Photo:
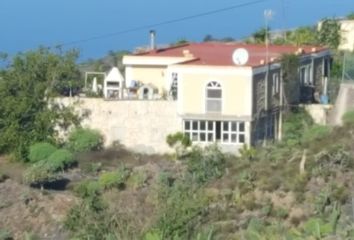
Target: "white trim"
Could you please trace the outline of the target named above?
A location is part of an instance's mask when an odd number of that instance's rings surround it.
[[[276,72],[272,74],[272,96],[273,96],[279,93],[280,85],[279,80],[280,82],[280,79],[279,72]]]
[[[224,100],[224,96],[223,91],[224,93],[223,86],[219,80],[208,80],[204,85],[204,113],[207,114],[222,114],[224,109],[224,103],[223,105]],[[221,100],[220,98],[221,103],[221,107],[220,112],[213,112],[207,111],[207,101],[209,98],[207,96],[207,92],[209,88],[208,85],[212,82],[218,83],[217,84],[221,87],[212,87],[209,89],[221,90]],[[217,100],[216,98],[215,100]]]
[[[170,57],[150,56],[142,56],[136,55],[138,56],[124,56],[122,61],[124,65],[137,65],[158,66],[166,66],[168,65],[181,63],[193,60],[196,58],[192,57]]]
[[[245,67],[223,66],[213,66],[207,65],[203,66],[197,65],[171,65],[167,67],[173,71],[177,71],[181,73],[188,74],[211,74],[215,76],[235,76],[252,77],[252,67]]]
[[[134,80],[133,77],[132,71],[133,72],[132,66],[126,66],[125,69],[125,86],[130,86],[131,81]]]
[[[182,127],[184,134],[188,135],[190,139],[193,143],[197,143],[208,144],[217,142],[224,145],[242,145],[247,144],[248,136],[251,133],[248,131],[247,124],[248,122],[244,121],[240,121],[230,120],[226,121],[212,120],[183,119]],[[218,130],[216,128],[216,122],[220,122],[220,140],[216,140],[216,134]],[[201,130],[201,122],[205,122],[205,128]],[[236,123],[236,129],[232,131],[232,123]],[[197,122],[197,127],[195,130],[193,127],[193,123]],[[232,142],[232,136],[236,136],[235,142]],[[197,138],[193,140],[193,135],[197,133]],[[213,129],[209,130],[209,126],[210,122],[212,124],[212,128]],[[240,125],[243,124],[243,131],[240,131]],[[189,129],[185,128],[187,122],[189,125]],[[202,133],[204,136],[204,141],[201,140]],[[225,122],[227,125],[227,130],[224,130],[225,126]],[[227,139],[224,141],[224,135],[227,135]],[[239,142],[242,135],[243,137],[243,141]],[[209,133],[212,136],[209,142]]]
[[[176,72],[180,75],[179,76],[178,82],[179,80],[178,87],[178,92],[177,107],[177,111],[180,115],[183,111],[184,101],[184,91],[183,93],[184,85],[184,81],[183,76],[180,72]]]

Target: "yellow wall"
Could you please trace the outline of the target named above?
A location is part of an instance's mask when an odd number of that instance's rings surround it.
[[[243,117],[248,117],[252,115],[252,71],[250,67],[249,73],[243,69],[240,75],[234,68],[230,69],[222,68],[211,69],[207,72],[207,68],[201,71],[197,67],[195,70],[183,71],[179,74],[180,78],[179,99],[180,102],[179,109],[180,114],[205,114],[206,112],[205,108],[206,96],[206,86],[211,81],[216,81],[220,83],[222,87],[222,115],[236,116]]]
[[[144,84],[150,84],[154,86],[159,89],[159,93],[161,94],[163,89],[165,89],[166,83],[165,77],[166,67],[160,66],[135,66],[131,67],[126,68],[126,80],[135,80],[140,82]]]

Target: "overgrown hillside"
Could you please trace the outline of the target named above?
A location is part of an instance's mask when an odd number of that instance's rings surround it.
[[[284,129],[284,142],[254,149],[244,149],[240,157],[222,154],[215,145],[205,149],[177,146],[176,156],[148,156],[131,153],[118,146],[108,150],[100,150],[100,137],[91,131],[80,130],[71,135],[67,143],[53,148],[47,144],[36,145],[30,148],[31,159],[36,163],[23,166],[3,160],[0,164],[2,179],[0,186],[0,239],[24,239],[45,239],[49,236],[53,239],[142,239],[149,240],[172,239],[296,239],[354,239],[352,195],[354,174],[353,167],[354,113],[345,114],[345,127],[335,128],[314,125],[306,113],[299,112],[288,114]],[[62,148],[72,153],[72,162]],[[53,157],[53,152],[62,151]],[[64,166],[58,169],[52,166]]]

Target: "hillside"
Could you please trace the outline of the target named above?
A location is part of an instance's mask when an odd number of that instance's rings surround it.
[[[22,239],[26,236],[34,239],[69,239],[69,235],[75,239],[144,239],[148,240],[169,239],[345,239],[354,239],[352,195],[354,188],[353,181],[354,177],[353,144],[354,119],[352,113],[345,116],[345,127],[332,128],[314,125],[306,114],[301,112],[289,114],[285,126],[285,139],[282,143],[272,144],[255,149],[244,149],[240,157],[226,155],[221,153],[215,145],[205,149],[191,148],[176,161],[176,156],[150,156],[131,153],[120,147],[92,152],[76,154],[77,166],[60,173],[60,182],[56,181],[48,182],[42,191],[35,185],[26,186],[21,177],[27,166],[4,159],[0,160],[0,168],[3,176],[0,185],[0,216],[6,216],[0,219],[0,239]]]

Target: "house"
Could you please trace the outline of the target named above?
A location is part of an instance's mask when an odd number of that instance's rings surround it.
[[[354,50],[354,20],[342,18],[341,18],[336,19],[336,20],[339,26],[339,31],[340,39],[339,43],[338,50],[344,51],[348,51],[353,52]],[[322,28],[323,22],[324,21],[319,21],[317,25],[317,29],[319,30]]]
[[[192,43],[161,49],[153,49],[147,52],[124,56],[123,61],[125,68],[125,82],[135,82],[156,87],[160,100],[177,101],[177,114],[182,120],[181,130],[194,142],[202,145],[217,142],[226,150],[234,151],[246,144],[253,145],[265,140],[282,138],[279,131],[282,105],[284,105],[283,76],[280,60],[283,54],[296,54],[299,60],[298,77],[299,89],[292,89],[293,92],[299,91],[298,98],[294,103],[319,101],[319,95],[326,96],[331,54],[327,48],[308,46],[300,47],[284,45],[273,45],[269,46],[239,43],[225,43],[210,42],[206,43]]]
[[[354,50],[354,20],[339,20],[340,27],[340,31],[341,39],[340,44],[338,48],[340,50],[345,50],[353,52]]]

